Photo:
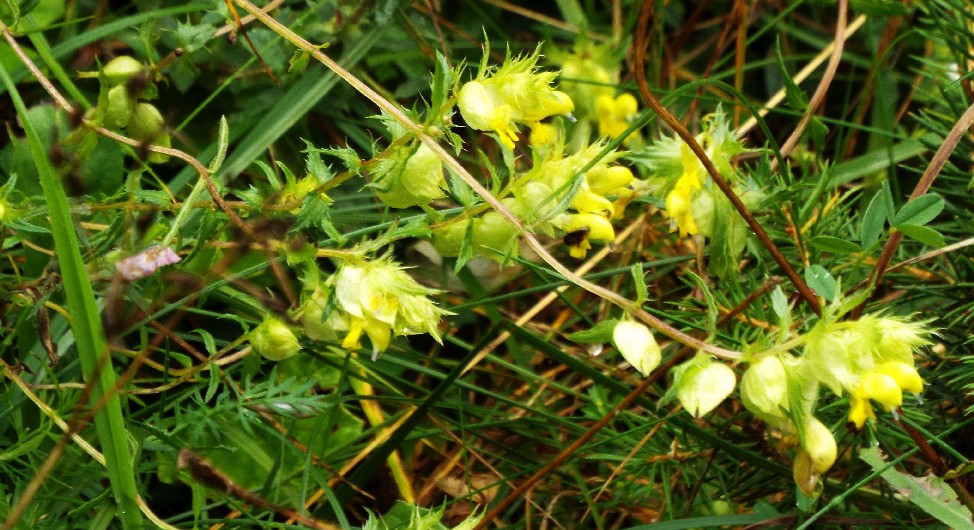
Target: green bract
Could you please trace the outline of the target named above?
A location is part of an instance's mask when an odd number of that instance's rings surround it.
[[[301,347],[296,336],[289,326],[278,317],[268,316],[259,326],[250,332],[249,340],[254,350],[259,354],[269,360],[278,361],[295,355],[300,351]]]
[[[788,395],[788,385],[786,369],[781,360],[778,356],[767,356],[749,366],[742,376],[740,383],[741,402],[749,411],[767,421],[780,421],[787,420],[787,412],[790,407]]]
[[[446,183],[442,161],[426,144],[419,144],[415,151],[404,163],[398,162],[382,165],[386,172],[376,171],[374,185],[378,198],[387,205],[396,208],[405,208],[413,206],[426,206],[433,200],[445,197]]]

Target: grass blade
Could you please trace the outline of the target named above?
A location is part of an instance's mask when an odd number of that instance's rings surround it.
[[[97,435],[106,460],[110,484],[118,507],[118,515],[124,529],[141,529],[143,525],[141,514],[136,502],[137,492],[133,466],[127,447],[126,431],[119,398],[116,389],[116,376],[111,365],[99,311],[80,251],[65,192],[37,133],[31,123],[26,107],[6,69],[0,63],[0,76],[10,95],[27,137],[40,179],[49,213],[52,233],[80,361],[86,381],[92,384],[91,402],[105,404],[94,416]]]

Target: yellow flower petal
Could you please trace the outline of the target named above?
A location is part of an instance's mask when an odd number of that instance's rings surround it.
[[[877,419],[868,398],[855,395],[852,395],[850,403],[850,407],[849,420],[854,423],[857,429],[861,429],[865,423],[867,419]]]
[[[885,374],[877,372],[870,372],[863,375],[860,379],[857,389],[855,393],[875,401],[884,405],[890,410],[894,410],[902,404],[902,391],[893,378]]]
[[[898,362],[889,362],[878,366],[875,371],[885,374],[892,378],[901,389],[906,390],[914,394],[919,394],[923,388],[923,381],[916,369],[906,363]]]

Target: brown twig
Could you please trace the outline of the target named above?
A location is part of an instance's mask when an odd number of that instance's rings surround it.
[[[822,78],[811,98],[808,107],[799,123],[780,149],[781,157],[786,158],[795,147],[823,101],[834,78],[840,62],[847,31],[847,6],[848,0],[839,0],[835,39],[831,55]],[[777,158],[771,162],[771,169],[775,170]]]

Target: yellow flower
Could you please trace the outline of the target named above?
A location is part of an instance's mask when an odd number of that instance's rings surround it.
[[[600,95],[596,101],[596,113],[598,117],[600,136],[615,138],[624,133],[638,112],[638,102],[634,96],[628,93],[624,93],[614,98],[607,95]],[[635,132],[627,137],[623,143],[627,144],[637,136]]]
[[[586,173],[586,180],[592,192],[602,195],[611,195],[625,189],[635,178],[633,174],[629,168],[622,166],[598,166],[593,168]]]
[[[681,237],[698,234],[699,230],[692,213],[693,190],[701,190],[701,184],[699,176],[699,162],[689,148],[684,144],[681,151],[681,159],[683,163],[684,170],[675,185],[666,198],[666,212],[671,221],[671,231],[678,229]]]
[[[335,276],[335,296],[340,310],[348,316],[348,332],[343,341],[343,347],[351,349],[358,348],[360,339],[363,332],[372,343],[374,357],[387,348],[393,335],[404,335],[428,333],[437,341],[441,341],[438,328],[440,317],[448,312],[438,307],[426,297],[439,291],[424,287],[407,274],[403,268],[391,260],[383,258],[361,264],[344,264]]]
[[[466,123],[475,130],[494,131],[505,146],[512,149],[517,139],[516,124],[533,124],[554,115],[570,115],[575,106],[567,94],[554,90],[550,85],[557,73],[536,71],[536,64],[540,54],[536,51],[529,56],[509,58],[502,65],[490,74],[484,64],[476,79],[464,84],[457,94],[458,107]]]
[[[587,213],[560,215],[553,220],[552,224],[566,232],[565,242],[569,247],[570,255],[578,259],[584,258],[591,247],[590,240],[605,242],[609,242],[615,239],[614,229],[608,219],[599,215]]]
[[[543,147],[557,142],[559,138],[558,130],[554,125],[545,123],[536,122],[536,123],[530,125],[531,129],[531,133],[529,138],[529,142],[532,147]]]
[[[922,381],[915,369],[904,363],[892,362],[881,365],[875,369],[862,375],[851,394],[849,419],[861,430],[867,419],[876,419],[870,400],[878,402],[891,412],[899,408],[902,403],[902,393],[904,389],[917,393],[922,389]]]
[[[458,95],[458,106],[467,124],[474,129],[485,131],[494,131],[505,146],[512,149],[517,139],[516,126],[512,118],[512,110],[510,106],[499,102],[481,82],[471,81],[463,86]]]

